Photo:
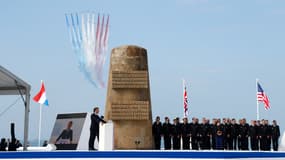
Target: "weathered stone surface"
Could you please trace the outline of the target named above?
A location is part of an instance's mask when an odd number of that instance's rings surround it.
[[[152,121],[151,102],[150,93],[149,78],[147,56],[147,51],[143,48],[136,46],[121,46],[112,50],[110,64],[107,97],[105,112],[105,119],[114,121],[114,149],[153,149],[152,132]]]

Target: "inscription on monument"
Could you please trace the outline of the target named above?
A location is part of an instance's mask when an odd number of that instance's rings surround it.
[[[113,71],[112,74],[112,86],[114,89],[119,88],[148,88],[148,75],[147,71]]]
[[[131,101],[127,102],[113,102],[111,105],[112,110],[111,113],[111,119],[116,120],[145,120],[149,119],[149,111],[150,113],[149,106],[149,102],[147,101]]]

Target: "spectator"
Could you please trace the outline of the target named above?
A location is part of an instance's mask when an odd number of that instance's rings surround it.
[[[6,151],[6,149],[8,146],[8,145],[5,138],[2,138],[0,144],[0,151]]]
[[[46,140],[44,141],[42,146],[45,147],[48,145],[48,141]]]

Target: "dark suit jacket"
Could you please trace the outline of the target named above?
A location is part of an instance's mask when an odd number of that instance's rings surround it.
[[[90,131],[93,132],[99,132],[99,126],[100,122],[106,123],[106,121],[105,121],[97,115],[94,113],[91,115],[91,122]]]

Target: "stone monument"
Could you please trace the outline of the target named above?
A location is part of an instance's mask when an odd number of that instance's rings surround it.
[[[105,120],[112,120],[114,124],[114,149],[153,149],[152,126],[152,117],[151,104],[150,91],[148,67],[147,54],[146,49],[136,46],[121,46],[113,49],[111,54],[109,74],[107,97],[105,111]]]

